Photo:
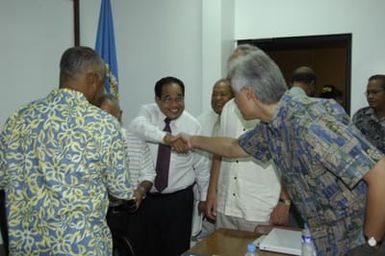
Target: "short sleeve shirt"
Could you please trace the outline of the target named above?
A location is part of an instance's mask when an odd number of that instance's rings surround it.
[[[108,194],[121,198],[130,198],[131,192],[128,173],[125,168],[125,157],[123,143],[118,122],[110,115],[89,103],[82,93],[66,89],[55,89],[46,98],[31,103],[19,110],[8,119],[0,138],[0,187],[5,190],[9,237],[9,252],[16,255],[112,255],[112,243],[111,234],[106,222],[106,215],[109,203]]]
[[[375,146],[383,153],[385,153],[385,118],[380,120],[376,117],[372,108],[370,107],[366,107],[357,111],[353,117],[353,121],[356,127],[360,130],[367,140]]]
[[[316,244],[318,255],[340,255],[363,242],[362,231],[366,206],[367,187],[362,178],[383,156],[380,152],[363,138],[361,134],[350,121],[349,117],[338,103],[333,100],[317,99],[304,96],[296,96],[287,92],[280,101],[272,121],[268,123],[261,123],[253,130],[240,137],[240,145],[244,150],[257,159],[264,161],[272,158],[277,167],[281,172],[283,181],[293,201],[310,228]]]

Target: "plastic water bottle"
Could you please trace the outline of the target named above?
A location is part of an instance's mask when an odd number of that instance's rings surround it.
[[[314,243],[314,241],[306,223],[305,222],[304,228],[302,231],[302,243],[301,252],[301,256],[316,256],[316,251]]]
[[[245,256],[257,256],[257,254],[256,245],[252,243],[251,243],[247,245],[247,253],[246,251]]]

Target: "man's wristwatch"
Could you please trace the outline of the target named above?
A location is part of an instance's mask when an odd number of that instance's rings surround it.
[[[291,201],[292,200],[288,199],[279,198],[279,203],[281,203],[287,206],[290,206],[291,205]]]
[[[366,241],[369,246],[372,247],[379,247],[381,245],[382,241],[378,241],[372,236],[368,236],[370,237],[365,236]]]

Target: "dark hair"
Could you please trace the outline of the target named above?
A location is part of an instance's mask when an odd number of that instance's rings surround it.
[[[368,79],[368,81],[377,80],[381,80],[382,82],[382,87],[384,91],[385,89],[385,75],[381,74],[377,74],[372,76]]]
[[[179,79],[175,77],[167,76],[169,77],[165,77],[156,82],[154,90],[155,90],[155,94],[159,99],[162,95],[162,90],[163,86],[168,84],[175,83],[179,85],[182,91],[182,96],[184,96],[185,92],[185,90],[184,83]]]
[[[319,96],[320,98],[335,99],[339,97],[342,97],[342,92],[339,90],[333,85],[324,85],[321,90],[321,94]]]

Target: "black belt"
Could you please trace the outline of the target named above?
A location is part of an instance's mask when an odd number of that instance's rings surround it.
[[[166,197],[176,195],[176,194],[184,192],[191,189],[191,191],[195,183],[192,183],[194,184],[188,186],[188,187],[185,188],[174,192],[168,193],[152,192],[151,192],[147,194],[148,196],[157,197]]]

